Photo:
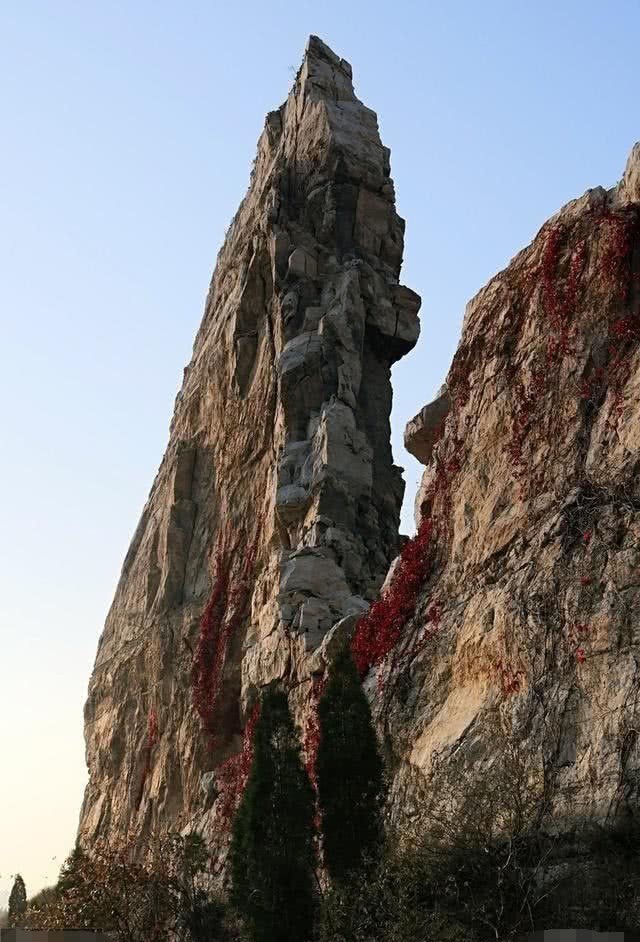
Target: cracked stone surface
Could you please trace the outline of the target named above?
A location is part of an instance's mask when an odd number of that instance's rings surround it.
[[[215,833],[215,780],[218,763],[239,751],[248,711],[259,687],[278,676],[287,682],[300,723],[309,700],[312,678],[332,640],[353,629],[354,618],[375,596],[398,549],[398,524],[404,484],[390,450],[391,365],[415,346],[420,297],[399,283],[405,223],[396,213],[388,150],[380,141],[376,115],[354,96],[350,65],[313,36],[286,104],[268,115],[259,142],[251,182],[220,251],[193,351],[175,406],[168,445],[129,550],[99,646],[85,710],[86,749],[90,777],[80,818],[80,841],[138,833],[141,844],[152,828],[197,826]],[[235,562],[255,539],[256,559],[248,617],[231,644],[223,678],[223,719],[214,755],[206,748],[192,701],[191,668],[202,612],[211,590],[215,547],[223,534],[236,541]],[[155,710],[159,732],[145,777],[147,718]]]
[[[640,398],[640,145],[635,146],[620,185],[608,191],[597,187],[567,205],[543,227],[532,242],[468,304],[461,340],[442,395],[407,426],[406,446],[426,464],[416,512],[435,521],[434,561],[414,618],[405,628],[402,644],[406,652],[427,628],[429,606],[440,606],[440,624],[414,657],[398,656],[386,666],[385,696],[372,696],[394,769],[394,813],[411,816],[418,810],[421,791],[435,781],[436,769],[459,762],[474,776],[482,776],[495,756],[494,719],[524,747],[533,774],[541,775],[562,821],[623,817],[637,809],[640,779]]]
[[[418,336],[419,297],[399,283],[405,225],[395,210],[388,151],[380,142],[375,114],[355,98],[348,64],[313,36],[288,101],[267,116],[250,185],[220,252],[193,354],[176,401],[169,444],[130,547],[98,651],[85,710],[89,779],[80,821],[80,840],[137,833],[141,844],[153,827],[197,827],[217,842],[218,768],[241,749],[243,728],[259,687],[278,677],[286,683],[297,720],[304,728],[316,676],[383,585],[392,593],[403,482],[390,448],[391,365],[411,349]],[[620,185],[608,191],[598,187],[564,207],[468,305],[458,350],[444,388],[408,425],[406,447],[426,465],[415,512],[435,521],[432,564],[413,619],[405,626],[397,651],[365,680],[391,767],[393,815],[412,817],[438,768],[456,761],[480,777],[495,758],[495,719],[526,749],[533,774],[542,774],[551,801],[567,819],[621,817],[637,806],[640,771],[638,698],[640,689],[640,145],[635,145]],[[231,641],[223,679],[223,719],[214,753],[207,749],[192,702],[190,673],[202,612],[211,592],[215,547],[224,534],[235,547],[235,565],[255,540],[256,558],[248,617]],[[155,709],[159,733],[142,793],[147,717]],[[619,260],[630,258],[627,290],[620,292]]]

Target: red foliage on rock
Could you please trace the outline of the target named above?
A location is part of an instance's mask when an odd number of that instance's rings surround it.
[[[503,695],[507,697],[517,693],[520,691],[522,680],[525,676],[524,671],[520,669],[515,670],[510,662],[500,661],[495,663],[496,670],[500,679]]]
[[[360,619],[351,640],[351,651],[360,676],[364,678],[371,668],[381,663],[392,650],[400,638],[403,628],[415,612],[417,601],[432,566],[432,542],[433,524],[431,518],[423,520],[416,536],[405,544],[389,587]]]
[[[254,566],[256,549],[255,540],[247,549],[243,560],[236,562],[240,541],[238,538],[229,550],[224,540],[219,542],[215,555],[213,584],[211,593],[201,619],[199,636],[192,668],[192,685],[194,706],[201,719],[203,728],[213,743],[215,739],[219,700],[229,641],[244,620],[251,593],[251,578]]]
[[[259,703],[256,703],[249,717],[243,732],[243,742],[241,751],[228,759],[218,767],[216,774],[216,781],[219,791],[216,821],[226,830],[230,829],[234,817],[245,789],[249,776],[253,759],[253,743],[255,730],[259,715]]]
[[[306,770],[313,787],[317,792],[317,771],[316,767],[317,755],[320,742],[320,727],[318,717],[318,705],[324,691],[327,680],[326,676],[314,676],[312,683],[312,692],[308,717],[303,738],[303,752]]]
[[[136,809],[140,806],[144,792],[146,782],[151,770],[151,758],[153,749],[157,743],[159,737],[158,726],[158,718],[156,709],[151,707],[147,720],[147,735],[144,750],[144,763],[140,781],[136,798]]]

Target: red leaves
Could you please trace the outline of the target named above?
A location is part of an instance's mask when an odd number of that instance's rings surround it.
[[[532,429],[537,401],[546,393],[552,373],[547,368],[573,353],[581,282],[587,262],[586,250],[589,233],[574,245],[572,251],[567,244],[572,232],[565,224],[558,223],[548,228],[539,267],[524,278],[525,285],[540,283],[543,308],[550,328],[546,346],[547,370],[535,370],[528,387],[522,381],[516,386],[511,441],[508,448],[511,464],[515,474],[522,477],[525,472],[524,445]],[[595,226],[604,227],[599,269],[601,278],[616,306],[631,303],[634,277],[633,266],[633,251],[640,229],[640,215],[636,209],[625,209],[614,212],[605,212],[595,218]],[[581,399],[594,402],[602,396],[606,383],[612,392],[613,402],[611,414],[616,420],[623,412],[623,389],[627,379],[630,344],[640,342],[640,318],[635,314],[616,317],[609,327],[608,339],[609,361],[606,367],[599,366],[582,379],[579,390]],[[512,384],[517,376],[514,363],[506,363],[507,383]],[[513,350],[513,338],[505,349]]]
[[[436,601],[428,608],[426,615],[426,621],[433,624],[432,633],[439,628],[442,617],[442,610],[440,604]]]
[[[500,660],[495,664],[500,680],[502,691],[505,697],[510,696],[519,692],[521,687],[522,679],[524,679],[525,675],[523,670],[514,670],[511,663]]]
[[[545,374],[540,368],[533,371],[528,387],[525,387],[521,382],[517,385],[515,393],[516,405],[512,417],[512,424],[511,439],[508,450],[513,471],[516,475],[520,475],[526,470],[523,458],[523,446],[528,436],[538,401],[545,394]]]
[[[241,751],[228,759],[218,767],[216,778],[220,794],[217,806],[217,821],[226,831],[230,828],[248,780],[253,759],[253,742],[255,730],[259,715],[259,703],[256,703],[249,717],[243,733],[243,743]]]
[[[624,341],[638,339],[640,325],[637,324],[631,316],[625,316],[615,320],[611,326],[610,333],[611,338]]]
[[[144,757],[144,763],[136,799],[136,809],[138,809],[141,803],[147,779],[151,770],[151,757],[153,749],[157,743],[159,738],[158,727],[158,718],[156,709],[151,707],[148,714],[147,723],[147,736],[145,746],[143,751]]]
[[[543,253],[541,268],[542,294],[544,308],[551,325],[552,333],[547,346],[547,359],[550,364],[556,361],[559,356],[566,356],[572,352],[571,343],[575,330],[570,321],[576,310],[580,280],[585,266],[585,241],[581,240],[571,253],[565,287],[564,296],[560,294],[558,270],[561,252],[561,243],[566,237],[566,228],[559,224],[549,230]]]
[[[306,771],[315,793],[315,813],[314,822],[316,843],[319,844],[319,836],[321,832],[321,814],[318,799],[317,758],[321,734],[318,716],[318,706],[328,679],[326,675],[320,676],[315,675],[313,679],[308,718],[303,735],[303,754]]]
[[[316,763],[318,750],[320,742],[320,729],[317,710],[319,701],[326,685],[326,677],[314,676],[312,684],[312,694],[310,704],[310,709],[304,734],[303,751],[307,773],[314,788],[317,792],[317,776]]]
[[[229,621],[225,622],[229,589],[229,560],[220,548],[216,553],[213,585],[211,595],[201,618],[199,639],[192,668],[192,681],[194,705],[206,731],[212,734],[217,694],[222,672],[224,655],[229,633],[228,629]]]
[[[576,660],[581,664],[585,662],[586,658],[586,652],[582,642],[591,632],[591,626],[583,623],[575,623],[570,625],[567,633],[567,637],[569,648]]]
[[[419,594],[428,576],[432,562],[431,541],[433,526],[431,519],[427,518],[421,524],[416,537],[406,543],[402,550],[400,559],[390,585],[387,590],[359,620],[351,641],[351,651],[360,676],[364,678],[371,668],[381,663],[391,651],[399,640],[402,630],[414,613]]]
[[[564,297],[560,295],[558,272],[561,244],[566,234],[565,226],[555,225],[549,232],[544,248],[541,268],[542,294],[545,311],[551,323],[553,333],[548,343],[547,358],[550,363],[556,360],[558,355],[565,356],[570,353],[571,327],[570,320],[576,309],[579,283],[585,264],[585,244],[583,239],[571,253]]]
[[[585,400],[595,400],[598,395],[606,376],[605,371],[603,367],[598,367],[591,373],[590,377],[583,378],[580,385],[580,397]]]
[[[614,294],[614,300],[619,305],[628,306],[632,300],[633,270],[633,250],[639,234],[640,220],[637,210],[604,213],[598,222],[606,227],[601,264],[602,270]],[[617,317],[609,326],[608,340],[609,362],[607,368],[608,379],[613,399],[612,418],[607,424],[613,425],[623,413],[624,405],[623,390],[628,378],[630,363],[631,345],[637,344],[640,339],[640,323],[636,309],[633,315],[627,314]]]
[[[602,271],[608,283],[612,285],[620,301],[626,302],[629,297],[631,286],[631,253],[633,238],[637,233],[638,225],[637,219],[634,215],[623,212],[607,212],[600,217],[599,224],[606,226],[604,248],[601,264]]]
[[[244,619],[251,592],[250,580],[253,572],[256,548],[255,541],[247,550],[243,561],[234,567],[234,558],[241,540],[237,539],[230,549],[225,546],[225,541],[220,541],[215,556],[213,585],[211,594],[201,619],[199,637],[192,668],[193,703],[202,721],[203,728],[213,741],[216,733],[217,711],[229,640],[239,627]]]

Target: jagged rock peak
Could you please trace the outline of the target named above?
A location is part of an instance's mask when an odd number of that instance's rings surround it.
[[[297,79],[305,93],[322,97],[330,97],[336,100],[341,98],[350,99],[355,99],[352,81],[352,69],[350,63],[336,55],[318,36],[311,35],[308,40],[301,68]]]
[[[399,547],[398,524],[404,485],[390,449],[391,365],[412,348],[418,338],[420,298],[399,282],[405,223],[397,214],[387,148],[380,141],[376,115],[354,97],[350,66],[313,36],[287,102],[267,116],[249,186],[220,251],[190,363],[176,401],[169,443],[127,556],[99,646],[84,716],[90,777],[80,821],[80,841],[136,833],[141,844],[151,828],[197,826],[215,842],[224,833],[230,805],[241,789],[236,779],[258,689],[277,677],[288,687],[296,717],[303,728],[313,696],[313,680],[340,637],[375,596]]]

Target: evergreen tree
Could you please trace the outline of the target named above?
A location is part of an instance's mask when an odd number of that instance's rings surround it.
[[[383,835],[382,806],[385,795],[384,766],[379,753],[369,705],[347,644],[338,654],[330,667],[328,682],[318,707],[320,738],[316,763],[319,803],[322,816],[324,859],[330,874],[335,881],[344,881],[374,855]]]
[[[232,902],[243,917],[253,942],[306,942],[312,935],[315,904],[314,891],[314,795],[301,756],[299,736],[290,714],[286,694],[272,685],[263,694],[260,716],[256,725],[252,766],[246,788],[234,822],[231,851]]]
[[[10,927],[19,927],[23,916],[27,908],[27,897],[25,884],[21,875],[17,874],[9,897],[8,910],[8,922]]]

